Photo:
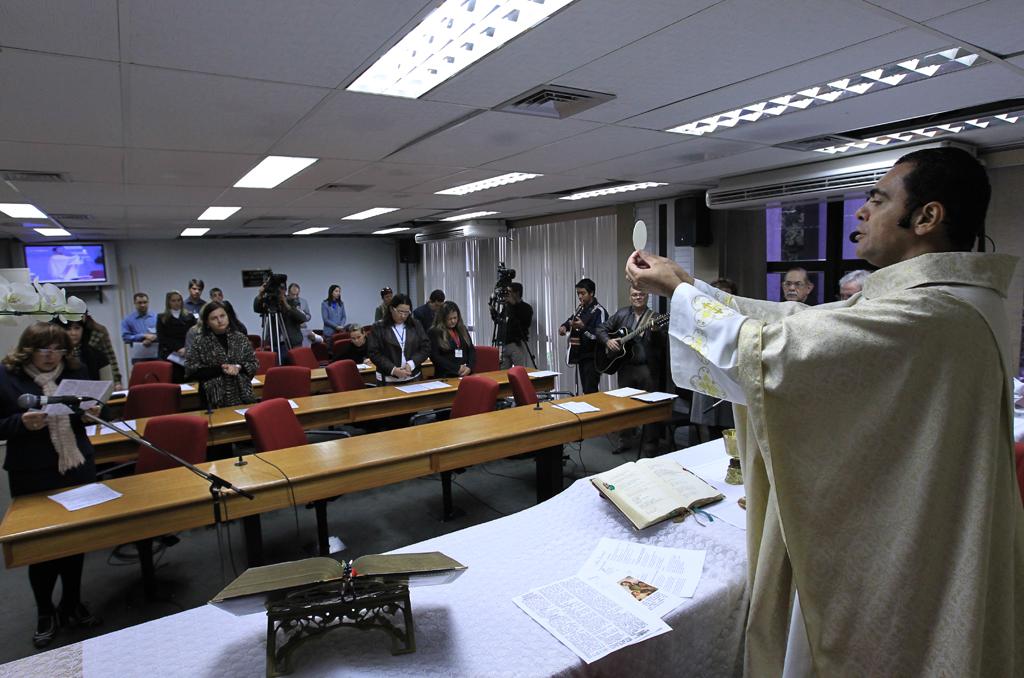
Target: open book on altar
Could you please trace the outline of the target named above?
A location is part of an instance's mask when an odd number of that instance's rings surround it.
[[[301,560],[249,568],[214,597],[209,603],[236,615],[243,615],[266,611],[266,603],[279,599],[289,592],[345,579],[345,564],[330,557],[314,557]],[[440,552],[366,555],[352,561],[352,577],[361,580],[377,579],[414,586],[445,584],[455,580],[467,567]]]
[[[621,511],[637,529],[642,529],[676,516],[682,515],[694,509],[723,499],[724,495],[709,484],[673,460],[657,458],[646,459],[630,462],[590,478],[595,487]]]

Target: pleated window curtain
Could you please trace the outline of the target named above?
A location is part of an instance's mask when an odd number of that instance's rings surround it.
[[[512,239],[431,242],[425,245],[422,261],[426,289],[442,288],[448,299],[458,302],[476,345],[490,345],[493,337],[493,327],[487,303],[494,292],[498,263],[504,261],[507,267],[517,270],[515,280],[524,286],[524,300],[534,308],[534,323],[530,335],[530,348],[536,359],[538,368],[559,371],[562,375],[558,385],[560,390],[575,390],[576,380],[575,369],[566,365],[567,339],[558,335],[558,328],[576,309],[575,283],[584,276],[593,279],[597,288],[597,298],[611,314],[615,312],[620,284],[624,284],[623,263],[616,258],[616,216],[609,215],[541,224],[512,229]],[[612,386],[605,380],[602,389]]]

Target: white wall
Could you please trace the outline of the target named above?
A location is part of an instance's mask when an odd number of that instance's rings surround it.
[[[93,316],[116,336],[120,335],[120,321],[132,307],[132,296],[135,291],[147,291],[153,312],[162,312],[165,292],[175,288],[187,296],[187,281],[194,276],[206,282],[205,299],[211,287],[220,287],[250,330],[259,331],[259,317],[251,311],[255,288],[242,288],[241,269],[269,268],[288,275],[289,282],[298,282],[313,314],[312,328],[322,328],[318,307],[330,284],[340,284],[350,322],[372,323],[374,309],[380,302],[379,289],[387,284],[399,291],[395,240],[387,238],[270,238],[266,239],[178,240],[145,240],[113,242],[118,270],[117,285],[104,288],[102,304],[93,293],[83,295]],[[127,359],[122,349],[119,356],[123,376],[127,377]]]
[[[995,244],[995,251],[1014,255],[1020,257],[1024,256],[1024,228],[1020,227],[1024,212],[1024,165],[1010,163],[1024,161],[1024,157],[1018,151],[1015,158],[1006,153],[1000,158],[993,158],[994,162],[989,164],[989,173],[992,186],[992,197],[986,221],[986,232]],[[1022,335],[1022,305],[1024,301],[1024,265],[1019,262],[1008,295],[1008,308],[1012,358],[1020,355]]]

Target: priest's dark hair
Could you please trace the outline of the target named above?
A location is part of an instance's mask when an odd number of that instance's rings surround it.
[[[596,286],[593,280],[587,278],[583,278],[577,282],[575,286],[576,289],[582,289],[586,290],[590,294],[594,294],[596,290]]]
[[[963,149],[951,147],[918,150],[903,156],[895,164],[912,164],[912,170],[904,176],[903,183],[907,196],[907,215],[899,224],[905,228],[910,228],[910,213],[930,202],[940,202],[945,210],[944,222],[948,238],[956,251],[971,251],[977,241],[979,251],[983,249],[985,234],[985,218],[992,190],[985,169],[975,157]]]

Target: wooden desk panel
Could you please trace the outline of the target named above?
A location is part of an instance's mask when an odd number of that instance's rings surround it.
[[[393,416],[410,414],[420,411],[451,406],[458,388],[459,379],[442,379],[452,388],[408,394],[391,385],[357,391],[329,393],[294,399],[299,406],[295,412],[304,429],[325,428],[329,426],[352,424]],[[209,415],[201,411],[182,413],[207,418],[209,422],[208,446],[247,441],[250,437],[244,416],[237,413],[245,405],[216,409]],[[119,463],[134,460],[139,446],[114,432],[90,437],[93,444],[97,463]],[[499,397],[512,396],[506,370],[479,374],[495,379],[499,384]],[[554,376],[548,376],[531,380],[539,391],[554,389]],[[138,419],[137,431],[144,435],[146,419]]]
[[[529,452],[644,423],[666,420],[671,415],[671,401],[652,404],[600,394],[590,394],[568,400],[586,400],[602,410],[577,416],[544,403],[540,411],[530,407],[507,409],[456,420],[273,451],[259,454],[282,469],[291,480],[297,504],[386,485],[446,470]],[[116,500],[70,513],[42,494],[15,498],[0,524],[0,535],[7,567],[16,567],[213,523],[212,505],[207,483],[183,468],[109,480],[106,484],[124,495]],[[201,466],[257,496],[252,501],[230,494],[223,502],[230,520],[291,506],[287,484],[279,471],[252,454],[246,466],[238,467],[229,459]]]

